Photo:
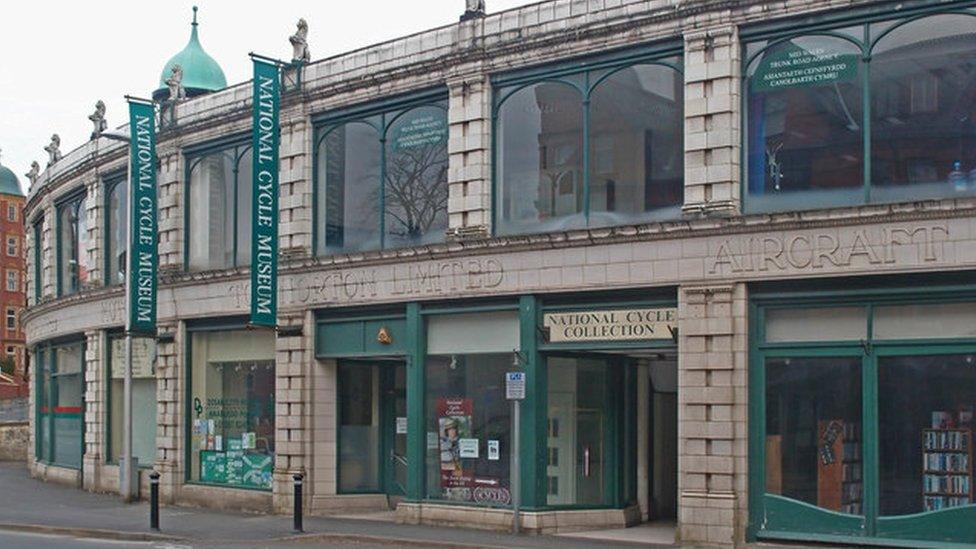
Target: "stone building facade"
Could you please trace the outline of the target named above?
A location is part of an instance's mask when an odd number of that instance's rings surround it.
[[[235,85],[182,102],[159,133],[159,334],[138,344],[136,378],[149,407],[137,421],[136,458],[160,472],[166,502],[288,512],[294,472],[307,476],[307,509],[316,514],[395,507],[398,521],[506,529],[511,523],[512,418],[502,379],[513,368],[526,375],[519,453],[523,528],[542,534],[674,518],[681,543],[735,544],[777,539],[856,543],[973,543],[972,460],[956,462],[972,446],[976,291],[976,174],[970,117],[976,86],[970,67],[976,19],[970,2],[555,0],[475,18],[303,66],[300,89],[284,92],[281,109],[279,327],[275,333],[245,328],[249,308],[246,206],[249,178],[250,84]],[[39,374],[32,392],[31,474],[97,491],[117,490],[118,338],[124,319],[124,295],[118,283],[118,190],[127,160],[124,146],[98,138],[46,170],[28,198],[28,343]]]

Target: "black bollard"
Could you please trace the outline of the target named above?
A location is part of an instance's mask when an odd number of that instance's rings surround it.
[[[150,529],[154,531],[159,531],[159,482],[160,474],[156,471],[152,471],[149,476],[150,478]]]
[[[303,475],[300,473],[293,474],[294,486],[294,506],[293,529],[295,533],[303,533],[303,521],[302,498]]]

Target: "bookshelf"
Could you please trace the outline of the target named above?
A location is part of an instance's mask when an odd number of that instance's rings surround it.
[[[973,499],[973,463],[972,430],[964,428],[932,428],[922,430],[923,457],[922,462],[923,505],[926,512],[969,504]]]
[[[820,507],[854,515],[863,514],[863,468],[860,423],[836,419],[818,421],[818,447],[817,457],[818,469],[817,500]]]

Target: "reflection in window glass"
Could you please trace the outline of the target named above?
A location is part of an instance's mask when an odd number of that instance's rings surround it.
[[[251,213],[252,207],[251,181],[252,159],[250,148],[235,147],[190,161],[191,165],[188,202],[189,216],[187,224],[189,248],[188,266],[193,270],[219,269],[250,264]]]
[[[818,307],[816,308],[769,308],[765,310],[765,341],[770,342],[854,341],[867,339],[867,313],[865,307]]]
[[[684,86],[680,73],[670,68],[657,65],[637,65],[614,72],[596,86],[590,97],[589,112],[589,174],[590,226],[608,226],[660,218],[674,218],[680,216],[680,208],[683,198],[683,117]]]
[[[497,128],[497,173],[498,197],[496,201],[499,234],[507,234],[583,227],[583,175],[582,98],[580,92],[568,84],[545,82],[526,87],[509,96],[499,109]]]
[[[34,354],[36,383],[36,416],[35,425],[36,447],[36,458],[41,461],[48,461],[52,460],[51,451],[51,424],[53,411],[50,406],[50,382],[51,372],[48,352],[42,348],[38,348]]]
[[[339,400],[339,443],[338,480],[340,492],[378,492],[381,487],[379,470],[380,460],[380,420],[379,371],[378,367],[361,364],[339,364],[338,372]]]
[[[911,514],[973,504],[973,451],[974,407],[976,403],[976,365],[973,354],[883,357],[878,358],[880,498],[880,514],[886,516]]]
[[[880,39],[874,48],[871,59],[872,149],[872,198],[879,201],[903,200],[976,193],[976,17],[946,14],[923,18],[898,27]]]
[[[127,192],[128,186],[125,181],[119,181],[109,186],[108,209],[106,221],[107,241],[106,255],[107,259],[107,284],[112,285],[123,284],[125,280],[128,220],[127,215]]]
[[[428,106],[415,108],[398,117],[387,130],[386,143],[384,194],[385,214],[385,247],[415,246],[443,240],[444,232],[447,228],[447,207],[448,197],[447,178],[448,158],[446,145],[448,132],[446,111],[442,107]]]
[[[318,163],[320,191],[317,196],[320,233],[317,242],[319,254],[376,249],[380,246],[378,213],[379,209],[380,143],[376,130],[366,123],[348,123],[331,130],[319,144]]]
[[[45,458],[51,462],[61,466],[77,469],[81,467],[83,427],[83,381],[82,372],[84,356],[82,342],[51,347],[48,352],[53,353],[54,363],[53,371],[48,370],[43,373],[51,377],[42,384],[51,393],[45,402],[50,404],[42,407],[41,412],[47,414],[50,421],[48,432],[42,434],[49,448]]]
[[[432,499],[441,499],[493,506],[511,505],[510,478],[511,406],[505,398],[504,377],[512,365],[512,353],[502,353],[479,354],[429,355],[426,362],[427,474],[427,496]]]
[[[766,360],[766,493],[780,495],[833,511],[857,515],[863,514],[863,480],[861,407],[861,379],[860,358],[786,358]]]
[[[59,206],[59,265],[60,287],[61,295],[68,295],[78,291],[87,284],[89,268],[88,261],[88,240],[86,198],[81,196]]]
[[[190,480],[197,482],[266,489],[271,489],[275,446],[275,420],[274,337],[272,333],[240,331],[196,332],[191,337],[190,454]]]
[[[151,466],[156,459],[157,407],[156,380],[155,376],[156,358],[155,339],[135,336],[132,340],[133,359],[132,366],[132,387],[133,455],[138,461],[139,466]],[[109,390],[109,432],[111,436],[109,443],[109,460],[116,463],[123,452],[124,382],[125,362],[125,337],[113,337],[110,341],[111,354],[109,358],[110,383]]]
[[[748,83],[748,209],[756,211],[850,203],[863,200],[862,88],[860,75],[860,49],[850,42],[837,38],[821,36],[802,36],[771,46],[750,64]]]

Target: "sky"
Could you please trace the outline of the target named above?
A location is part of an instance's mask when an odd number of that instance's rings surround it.
[[[234,0],[165,1],[123,0],[90,0],[86,2],[4,2],[0,12],[0,163],[14,171],[26,191],[31,160],[46,166],[45,148],[54,132],[60,134],[62,154],[87,142],[93,127],[88,119],[98,99],[105,101],[110,129],[126,123],[125,94],[148,98],[157,87],[164,64],[188,43],[193,4],[198,6],[199,37],[204,48],[222,67],[230,85],[251,79],[249,51],[288,60],[292,50],[287,38],[295,32],[297,19],[304,16],[309,26],[308,38],[312,61],[457,21],[465,6],[465,0],[327,0],[278,0],[268,3]],[[486,0],[488,13],[532,3],[537,0]]]

